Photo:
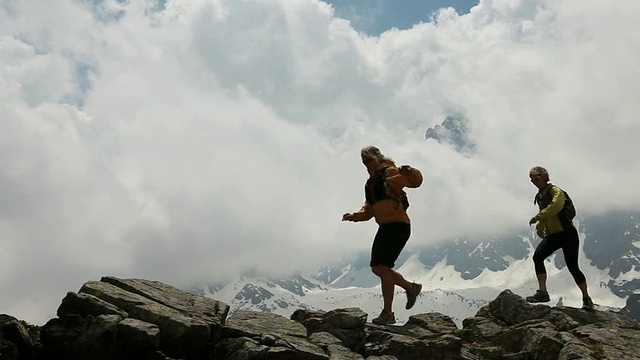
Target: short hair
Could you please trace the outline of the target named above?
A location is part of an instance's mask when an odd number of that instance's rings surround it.
[[[549,176],[548,172],[544,167],[540,166],[534,166],[530,171],[529,173],[532,174],[536,174],[542,177],[544,180],[549,181]]]

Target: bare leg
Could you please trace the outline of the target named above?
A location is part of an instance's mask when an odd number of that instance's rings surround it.
[[[538,274],[537,277],[539,290],[545,292],[546,294],[547,290],[546,285],[547,275],[548,274],[544,273],[542,274]]]
[[[389,267],[384,265],[372,265],[372,271],[380,278],[384,305],[384,312],[392,312],[392,306],[395,288],[395,284],[406,290],[411,289],[412,283],[408,282],[401,274]]]
[[[586,280],[585,282],[578,284],[578,286],[580,289],[582,293],[582,297],[585,298],[590,298],[589,294],[588,293],[587,285]]]

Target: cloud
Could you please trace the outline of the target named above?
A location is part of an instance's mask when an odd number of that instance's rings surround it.
[[[531,201],[534,191],[526,176],[531,165],[547,166],[553,181],[568,189],[582,212],[637,206],[638,150],[637,91],[640,74],[635,63],[640,51],[640,37],[634,29],[640,6],[628,0],[608,5],[598,1],[484,1],[463,16],[448,8],[410,30],[391,30],[373,38],[357,33],[325,3],[314,1],[169,1],[163,9],[155,1],[87,3],[59,0],[49,5],[33,1],[8,2],[0,6],[0,199],[0,310],[38,324],[51,317],[65,292],[78,289],[84,281],[106,275],[153,278],[181,286],[234,274],[251,266],[276,272],[319,266],[370,245],[376,224],[347,224],[339,221],[343,212],[356,210],[363,201],[362,187],[366,174],[358,158],[360,147],[374,143],[400,164],[410,163],[423,171],[426,183],[419,189],[409,191],[414,232],[409,245],[417,246],[465,234],[490,234],[524,226],[534,209]],[[445,145],[424,141],[424,131],[453,113],[466,115],[478,153],[466,158]]]

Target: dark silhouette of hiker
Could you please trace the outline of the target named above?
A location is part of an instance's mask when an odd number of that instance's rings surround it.
[[[527,301],[532,303],[549,302],[550,298],[546,286],[547,276],[544,261],[558,249],[562,249],[567,267],[577,285],[582,293],[584,310],[592,310],[594,305],[588,293],[586,278],[578,266],[579,238],[577,230],[573,224],[572,219],[563,211],[567,197],[564,191],[559,187],[549,182],[549,174],[545,168],[537,166],[531,169],[529,173],[530,181],[539,189],[534,202],[538,204],[540,211],[530,219],[529,224],[536,224],[537,235],[542,238],[533,255],[533,259],[539,288],[534,295],[526,297]]]
[[[361,151],[362,161],[370,175],[365,186],[365,202],[361,209],[353,213],[344,213],[342,221],[367,221],[374,217],[379,226],[372,245],[370,266],[372,270],[380,279],[384,305],[383,309],[379,316],[371,321],[376,324],[395,324],[395,318],[392,308],[395,285],[401,286],[405,291],[407,298],[406,309],[413,307],[423,285],[406,281],[403,276],[393,269],[395,262],[408,240],[411,232],[410,220],[406,210],[408,206],[408,201],[403,190],[404,187],[415,188],[420,186],[423,179],[419,170],[407,165],[398,168],[392,160],[382,154],[379,149],[373,146],[366,146]]]

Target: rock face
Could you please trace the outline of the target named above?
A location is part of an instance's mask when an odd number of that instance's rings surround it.
[[[104,277],[99,281],[90,281],[84,284],[78,293],[69,292],[63,300],[57,312],[58,318],[52,319],[43,326],[40,333],[40,341],[48,359],[120,359],[131,358],[164,359],[168,358],[197,359],[206,359],[211,348],[219,340],[222,327],[230,308],[225,304],[212,299],[185,292],[161,282],[137,279],[120,279],[113,277]]]
[[[528,304],[523,298],[506,289],[473,317],[465,319],[461,330],[447,315],[429,313],[412,316],[403,326],[381,326],[367,323],[367,314],[358,308],[347,308],[324,311],[298,309],[288,319],[276,314],[250,311],[238,311],[229,315],[229,306],[218,301],[186,292],[156,281],[105,277],[98,281],[90,281],[84,284],[78,293],[69,292],[60,305],[56,317],[41,327],[32,326],[9,315],[0,315],[0,360],[64,360],[176,359],[195,360],[232,359],[245,360],[262,359],[335,360],[366,359],[370,360],[461,359],[635,359],[640,352],[640,324],[620,313],[596,311],[588,312],[575,308]]]
[[[627,299],[625,307],[622,308],[620,312],[625,315],[637,321],[640,321],[640,294],[631,294]]]

